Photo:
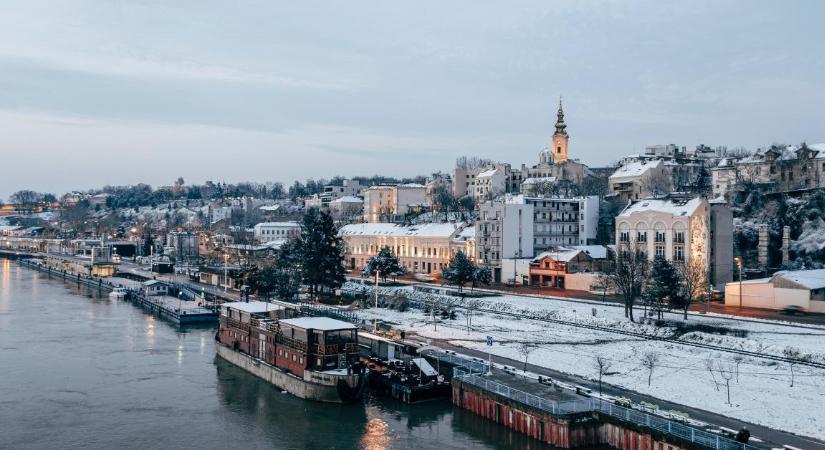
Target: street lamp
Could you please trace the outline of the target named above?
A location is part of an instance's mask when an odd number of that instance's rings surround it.
[[[224,282],[225,294],[228,290],[228,260],[229,256],[226,252],[224,255],[224,267],[225,271],[224,276],[225,274]]]
[[[734,259],[737,265],[739,272],[739,308],[742,309],[742,300],[743,294],[742,289],[743,285],[742,281],[743,271],[743,262],[741,256],[736,256]]]

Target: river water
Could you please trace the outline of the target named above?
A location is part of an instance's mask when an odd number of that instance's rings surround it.
[[[357,405],[332,405],[299,400],[214,356],[214,327],[181,328],[148,314],[127,302],[110,300],[104,292],[62,281],[0,258],[0,449],[165,449],[169,448],[322,449],[542,449],[552,448],[463,411],[444,401],[409,406],[392,400],[369,398]]]

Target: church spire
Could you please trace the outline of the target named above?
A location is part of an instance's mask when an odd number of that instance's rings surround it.
[[[564,121],[564,114],[563,110],[562,99],[560,95],[559,102],[559,108],[557,114],[557,120],[555,126],[557,135],[562,135],[567,136],[566,129],[566,125]]]

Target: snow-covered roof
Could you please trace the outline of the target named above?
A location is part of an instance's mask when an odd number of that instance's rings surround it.
[[[545,258],[549,258],[555,261],[569,262],[582,252],[583,254],[583,250],[563,247],[560,247],[553,250],[549,250],[541,253],[534,258],[533,257],[533,261],[539,261]]]
[[[160,285],[164,285],[164,283],[158,280],[149,280],[145,282],[144,281],[144,286],[152,286],[160,284]]]
[[[363,203],[363,200],[358,197],[352,196],[344,196],[337,199],[331,201],[330,203],[355,203],[359,204]]]
[[[662,160],[643,161],[634,161],[626,164],[616,170],[609,178],[632,177],[640,176],[647,171],[658,167],[662,164]]]
[[[522,184],[523,185],[530,185],[542,182],[547,182],[552,183],[556,182],[557,178],[552,176],[549,176],[545,177],[534,177],[526,179]]]
[[[18,230],[22,227],[15,225],[0,225],[0,232],[9,232]]]
[[[275,204],[277,205],[264,205],[259,207],[260,210],[265,211],[275,211],[279,209],[280,209],[280,205],[279,205]]]
[[[680,216],[689,216],[693,214],[697,208],[701,206],[703,202],[702,198],[698,197],[685,202],[679,201],[675,201],[671,199],[647,199],[641,200],[628,206],[620,213],[618,217],[628,217],[635,213],[650,211],[668,213],[675,217]]]
[[[775,278],[779,277],[803,286],[808,289],[820,289],[825,288],[825,269],[819,269],[817,270],[780,271],[775,273],[773,277]]]
[[[425,186],[421,184],[415,183],[405,183],[407,184],[402,184],[398,185],[398,187],[403,188],[425,188]]]
[[[808,147],[809,148],[820,152],[820,156],[823,153],[825,153],[825,143],[819,143],[817,144],[809,144]]]
[[[360,224],[351,224],[343,226],[339,231],[340,236],[378,236],[401,237],[413,236],[418,237],[440,237],[447,238],[453,235],[464,223],[433,223],[407,226],[389,223],[362,223]]]
[[[293,221],[289,221],[285,222],[265,222],[259,223],[254,226],[255,228],[264,227],[290,227],[294,228],[296,227],[300,227],[300,223]]]
[[[477,175],[477,178],[488,177],[494,176],[497,171],[497,169],[493,168],[494,169],[489,169],[482,172]]]
[[[608,247],[601,245],[581,245],[579,246],[569,246],[569,248],[574,249],[582,250],[590,256],[595,259],[606,259],[608,255]]]
[[[252,314],[261,313],[283,309],[282,306],[277,305],[266,302],[256,301],[252,301],[248,302],[228,302],[221,305],[222,308],[230,308]]]
[[[281,320],[280,323],[293,326],[297,328],[306,329],[312,329],[326,331],[330,331],[346,329],[355,329],[356,327],[351,323],[325,317],[301,317],[297,318]]]

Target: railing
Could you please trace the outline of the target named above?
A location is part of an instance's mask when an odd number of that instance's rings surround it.
[[[712,432],[693,427],[689,425],[641,411],[616,405],[608,401],[595,398],[564,402],[558,402],[545,399],[488,379],[477,373],[472,373],[463,367],[454,367],[453,378],[478,387],[531,407],[556,415],[572,414],[592,411],[607,415],[622,421],[658,431],[667,435],[711,449],[720,450],[760,450],[757,447],[741,443]]]
[[[563,415],[594,411],[591,399],[560,402],[545,399],[491,380],[477,373],[471,373],[457,366],[454,370],[453,378],[469,384],[477,386],[489,391],[518,402],[555,415]]]
[[[436,359],[454,366],[454,375],[457,368],[464,373],[484,373],[488,372],[489,368],[488,364],[484,362],[469,359],[443,352],[432,350],[425,350],[423,353]]]

